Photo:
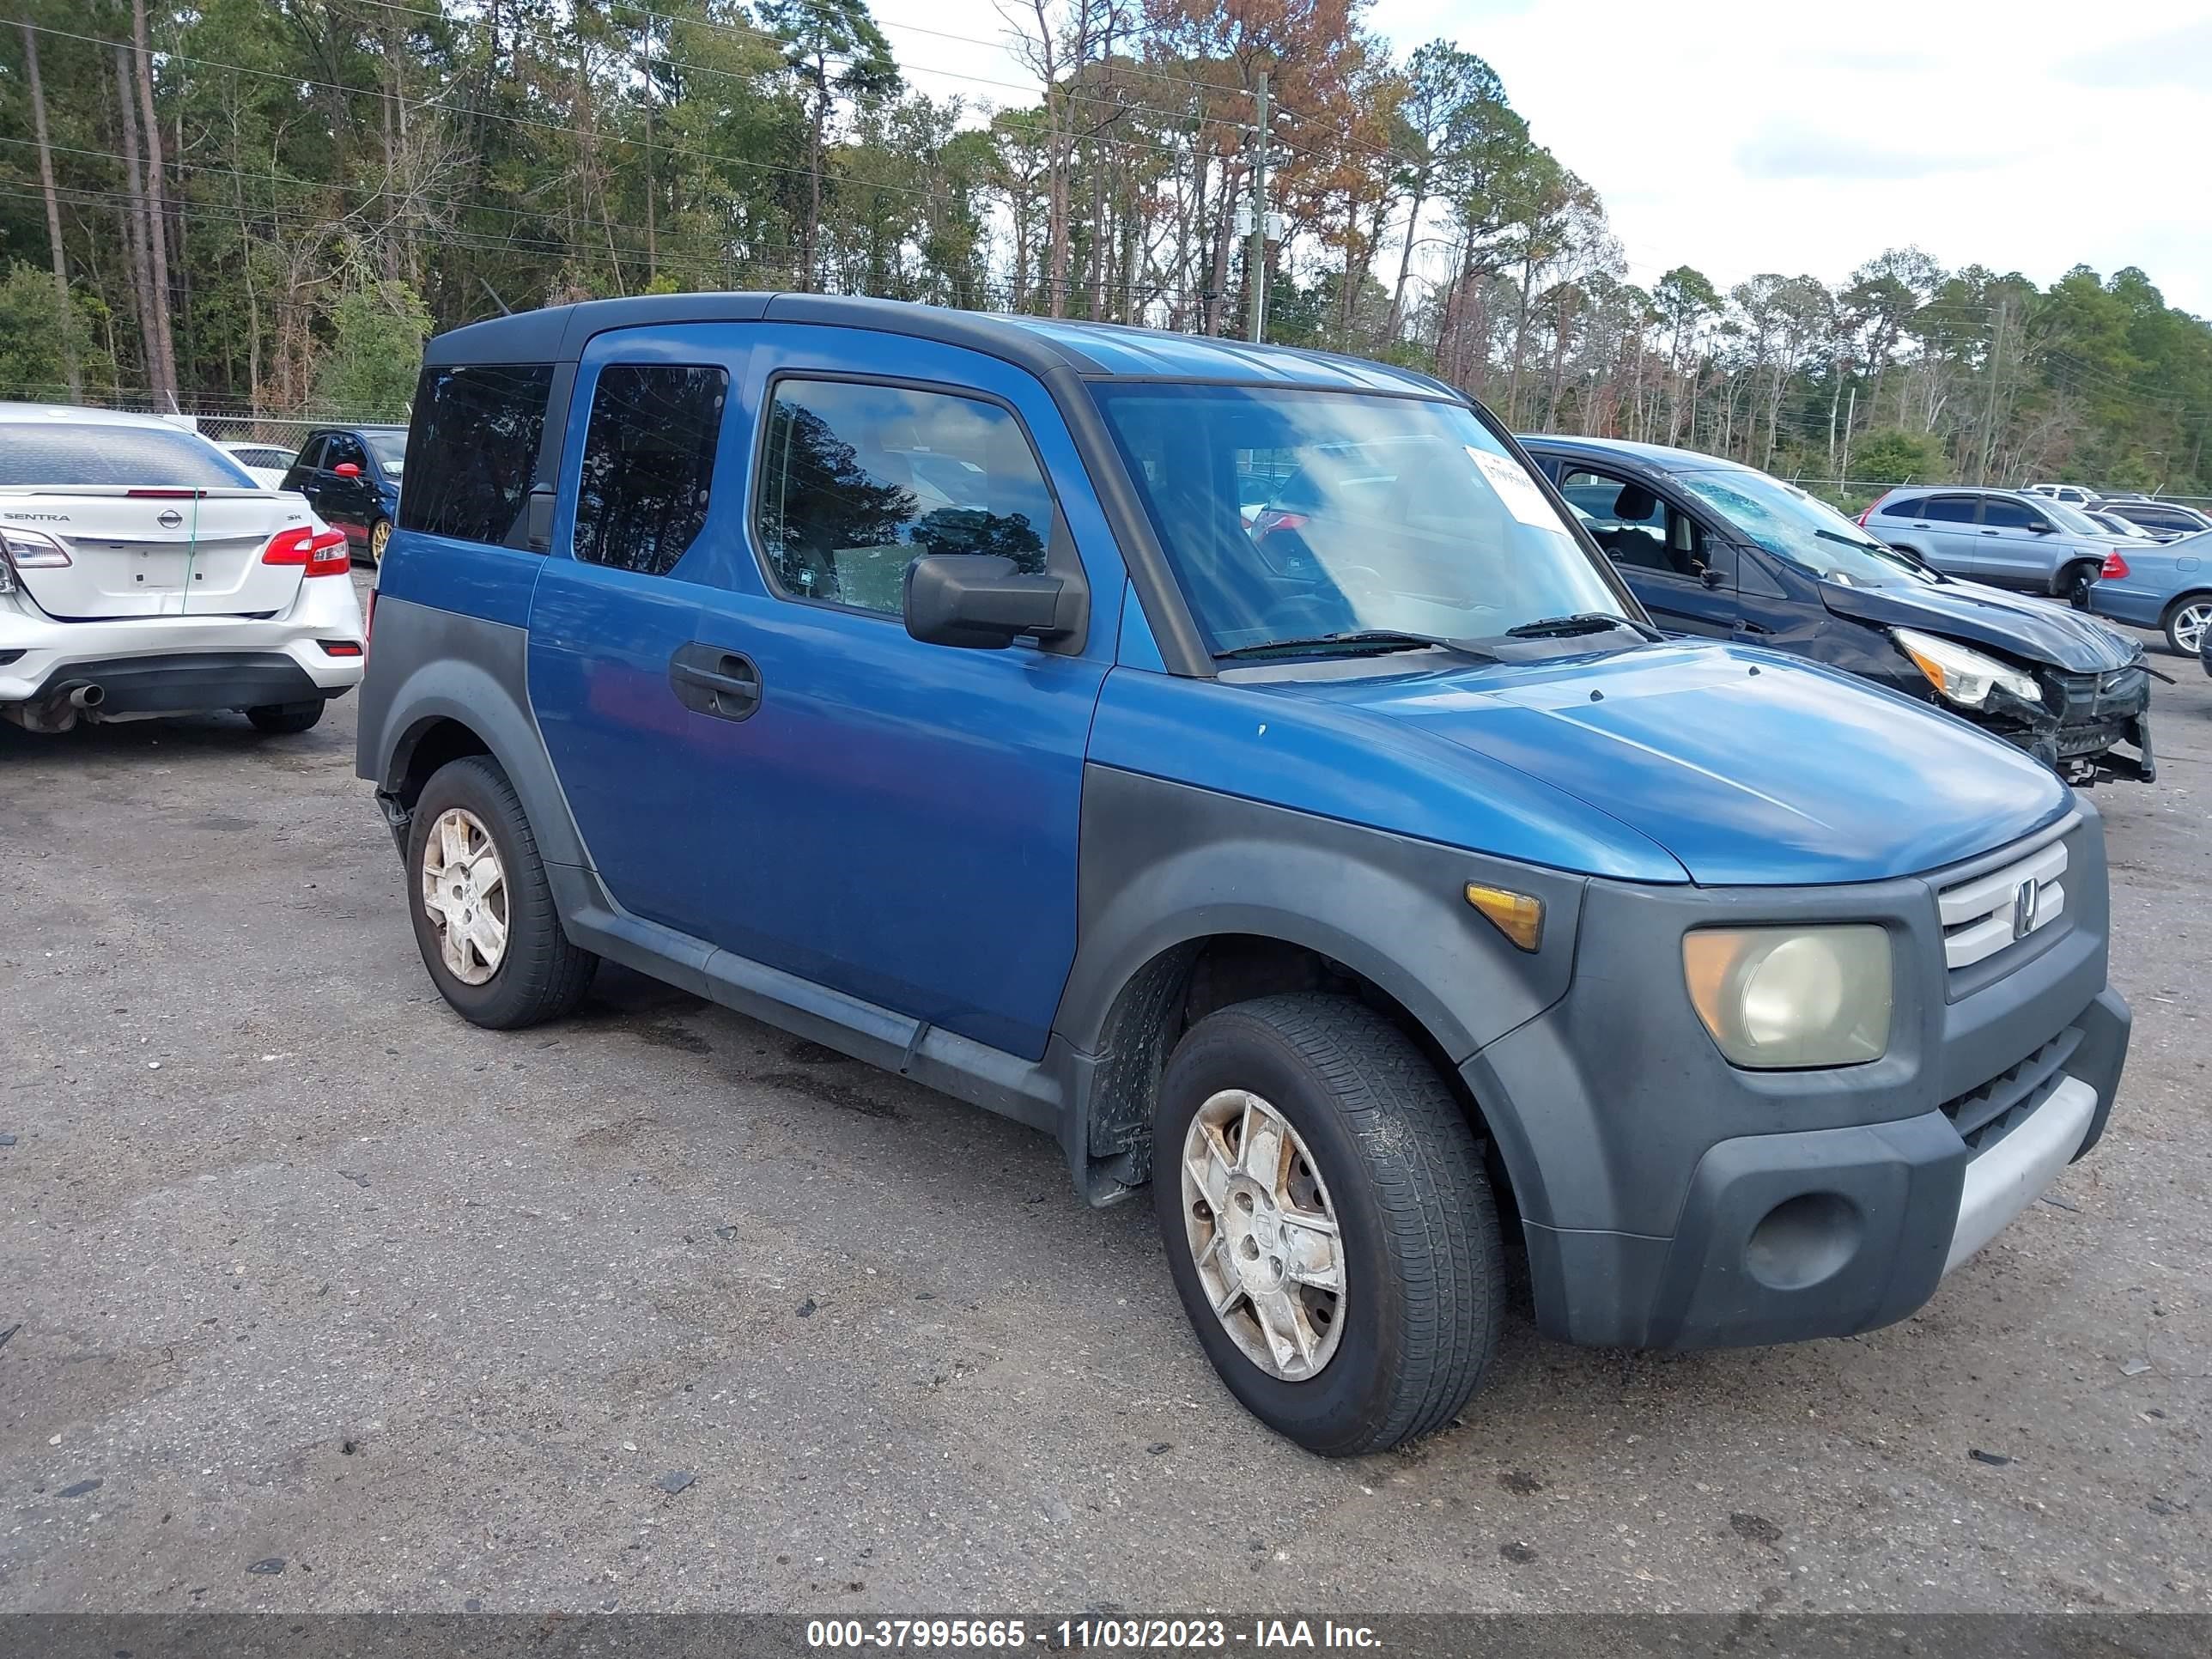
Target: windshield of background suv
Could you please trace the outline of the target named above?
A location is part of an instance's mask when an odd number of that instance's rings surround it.
[[[134,486],[254,489],[260,487],[238,464],[207,440],[184,431],[117,424],[13,422],[0,425],[0,486]]]
[[[1248,652],[1275,641],[1326,642],[1330,635],[1394,633],[1456,640],[1491,640],[1538,620],[1595,614],[1625,618],[1632,613],[1533,477],[1469,410],[1447,402],[1325,392],[1133,382],[1097,386],[1096,392],[1181,586],[1214,653]]]
[[[1941,579],[1909,557],[1872,538],[1852,520],[1802,490],[1762,472],[1735,469],[1677,474],[1674,481],[1696,499],[1727,518],[1764,550],[1816,578],[1847,586],[1873,587],[1932,583]]]
[[[2081,509],[2063,501],[2056,500],[2045,500],[2035,502],[2036,508],[2044,513],[2062,529],[2071,534],[2095,540],[2109,539],[2108,534],[2099,527]]]
[[[403,432],[378,432],[371,431],[360,434],[387,476],[396,481],[402,476],[407,435]]]

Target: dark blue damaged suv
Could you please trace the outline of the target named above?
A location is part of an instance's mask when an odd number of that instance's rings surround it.
[[[1525,1255],[1541,1328],[1571,1341],[1668,1346],[1763,1343],[1863,1331],[1907,1316],[2103,1133],[2128,1044],[2129,1012],[2106,982],[2107,878],[2099,818],[2027,754],[1898,695],[1743,644],[1662,639],[1555,490],[1490,416],[1438,382],[1366,362],[1140,331],[803,295],[719,295],[596,302],[477,324],[431,342],[414,412],[408,485],[384,564],[362,708],[360,757],[407,865],[411,922],[432,979],[465,1018],[513,1028],[564,1014],[607,957],[1045,1130],[1093,1203],[1150,1185],[1177,1291],[1224,1381],[1267,1424],[1319,1452],[1371,1452],[1448,1423],[1491,1362],[1506,1297],[1508,1249]]]

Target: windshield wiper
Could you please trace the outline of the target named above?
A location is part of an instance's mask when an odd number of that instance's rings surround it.
[[[1474,642],[1392,630],[1354,630],[1316,636],[1267,641],[1215,653],[1221,659],[1247,659],[1272,653],[1305,651],[1387,652],[1431,648],[1445,650],[1487,661],[1498,660],[1493,653]]]
[[[1592,612],[1541,618],[1505,629],[1505,637],[1518,639],[1562,637],[1624,629],[1638,633],[1647,639],[1656,641],[1663,637],[1658,631],[1622,616]]]

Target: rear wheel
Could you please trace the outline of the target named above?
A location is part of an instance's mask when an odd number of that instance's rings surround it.
[[[2170,647],[2179,655],[2195,658],[2203,651],[2209,629],[2212,629],[2212,592],[2185,594],[2170,605],[2162,624]]]
[[[1271,1427],[1316,1453],[1351,1456],[1382,1450],[1446,1425],[1479,1384],[1495,1350],[1507,1291],[1497,1217],[1478,1142],[1451,1091],[1407,1036],[1358,1002],[1302,993],[1239,1004],[1206,1017],[1182,1039],[1163,1077],[1155,1118],[1154,1207],[1178,1291],[1209,1358],[1237,1400]]]
[[[392,526],[388,520],[378,520],[370,528],[368,544],[369,566],[373,568],[380,568],[392,533]]]
[[[465,1019],[496,1030],[524,1027],[572,1012],[587,991],[599,959],[570,942],[557,915],[542,860],[519,799],[503,772],[490,758],[475,755],[451,763],[432,775],[412,811],[407,859],[413,925],[422,959],[442,995]]]
[[[243,711],[256,729],[266,734],[286,735],[304,732],[317,725],[322,718],[325,704],[323,699],[318,698],[303,702],[252,708]]]
[[[2060,574],[2053,591],[2054,596],[2062,599],[2073,608],[2086,611],[2089,608],[2091,591],[2100,574],[2100,565],[2091,562],[2078,562],[2065,568]]]

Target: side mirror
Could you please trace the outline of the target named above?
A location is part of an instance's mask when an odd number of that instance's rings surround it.
[[[532,487],[526,498],[525,524],[526,542],[529,551],[547,552],[551,545],[556,490],[550,486],[542,484]]]
[[[2039,535],[2045,535],[2055,533],[2057,526],[2046,520],[2039,520],[2027,526],[2031,532]]]
[[[1718,589],[1724,586],[1726,579],[1723,571],[1711,566],[1705,566],[1699,570],[1699,580],[1705,587],[1710,589]]]
[[[902,612],[907,633],[923,642],[970,648],[1003,649],[1024,635],[1051,640],[1072,633],[1081,598],[1072,584],[1058,575],[1024,575],[1011,558],[989,555],[939,554],[920,556],[908,564],[904,578]]]
[[[361,476],[362,469],[356,463],[344,462],[337,465],[332,470],[335,476],[344,478],[356,478]]]

